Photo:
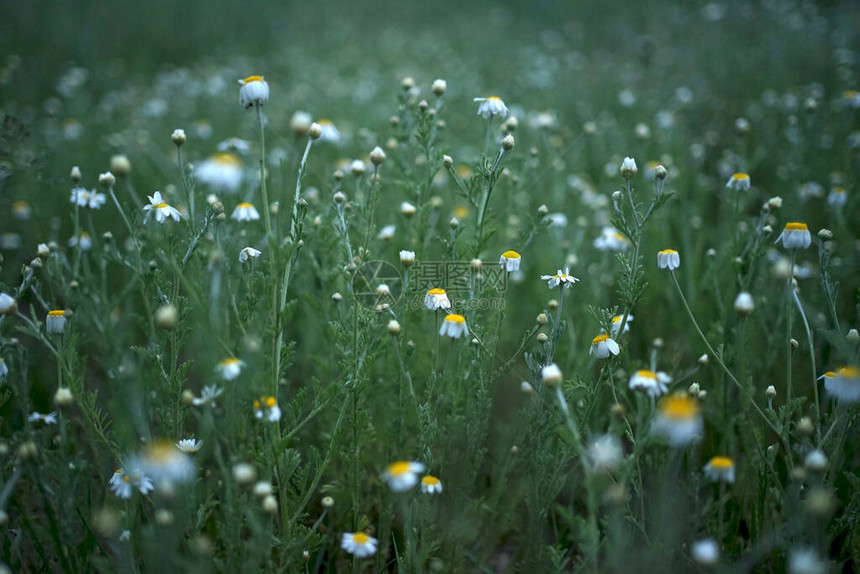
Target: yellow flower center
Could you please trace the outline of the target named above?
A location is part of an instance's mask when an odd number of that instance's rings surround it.
[[[391,464],[388,468],[388,472],[391,476],[398,477],[411,472],[411,464],[407,461],[398,461]]]
[[[649,169],[655,169],[660,165],[658,161],[654,160],[651,160],[646,163],[646,167]]]
[[[843,366],[837,369],[837,373],[839,376],[846,377],[856,377],[860,374],[860,370],[856,367],[848,365],[850,366]]]
[[[858,92],[856,91],[851,90],[847,90],[843,92],[843,96],[846,98],[854,98],[858,96]]]
[[[63,317],[66,311],[62,310],[53,310],[48,313],[49,316],[54,317]]]
[[[20,212],[25,211],[29,208],[29,204],[25,201],[21,200],[19,200],[12,203],[14,212]]]
[[[238,166],[240,162],[239,158],[235,155],[231,153],[225,152],[216,153],[213,157],[213,159],[217,164],[231,166]]]
[[[785,225],[785,230],[792,231],[808,231],[808,227],[807,224],[798,222],[790,222]]]
[[[261,406],[261,404],[259,400],[254,400],[253,403],[253,407],[255,410],[259,410]]]
[[[331,120],[325,119],[320,119],[316,122],[319,124],[325,126],[332,125],[332,124]]]
[[[501,101],[501,97],[491,96],[486,98],[487,100],[500,101]]]
[[[276,398],[272,396],[271,396],[265,398],[265,403],[268,408],[272,408],[277,405]]]
[[[253,82],[262,82],[263,80],[263,76],[259,75],[253,75],[247,77],[243,80],[243,84],[247,84]]]
[[[468,208],[464,206],[458,206],[454,211],[454,216],[460,219],[462,219],[468,216],[469,212]]]
[[[846,190],[842,187],[838,186],[833,188],[832,192],[838,194],[845,194],[846,192]]]
[[[605,334],[601,334],[593,338],[592,344],[598,344],[606,341],[609,339],[609,335]]]
[[[662,250],[658,253],[661,255],[667,255],[676,254],[677,252],[676,250],[670,249],[664,249],[666,250]]]
[[[433,288],[428,291],[428,295],[445,295],[446,293],[447,292],[443,289],[439,288]]]
[[[171,459],[176,453],[175,446],[171,442],[164,440],[158,440],[149,444],[146,449],[146,454],[148,458],[155,462],[165,462]]]
[[[503,253],[502,256],[503,257],[507,259],[518,259],[521,257],[520,254],[515,251],[511,250],[510,250]]]
[[[473,172],[471,168],[466,165],[462,165],[457,167],[456,171],[457,175],[464,178],[468,178],[472,176]]]
[[[123,475],[122,477],[122,481],[126,483],[129,483],[131,479],[130,478],[128,475]]]
[[[239,359],[233,357],[222,360],[220,363],[220,366],[225,367],[235,365],[239,363]]]
[[[154,206],[154,208],[159,209],[165,208],[169,207],[169,204],[165,203],[159,203]]]
[[[461,324],[465,323],[465,319],[462,315],[456,314],[451,314],[446,316],[445,320],[452,323]]]
[[[745,173],[736,173],[732,175],[732,179],[736,181],[741,180],[745,180],[749,179],[749,175]]]
[[[434,486],[439,484],[440,482],[438,478],[434,476],[430,475],[428,475],[422,478],[422,484],[429,486]]]
[[[617,316],[613,316],[610,322],[614,324],[622,322],[623,317],[619,315]]]
[[[832,378],[837,376],[837,373],[836,373],[832,371],[827,371],[824,376],[828,378]]]
[[[625,236],[618,232],[613,232],[611,236],[613,238],[617,240],[622,242],[626,242],[627,240]]]
[[[367,544],[369,541],[369,536],[364,533],[360,532],[353,535],[353,540],[356,544],[361,545]]]
[[[636,372],[636,376],[655,380],[657,379],[657,375],[655,372],[648,370],[639,370]]]
[[[668,418],[684,420],[693,418],[699,413],[699,409],[694,400],[684,393],[680,393],[668,396],[661,400],[659,407],[661,413]]]
[[[238,208],[248,209],[252,209],[255,207],[250,203],[245,202],[238,204]]]
[[[732,459],[727,457],[721,456],[716,456],[711,459],[709,463],[710,467],[715,469],[724,470],[731,469],[734,465]]]

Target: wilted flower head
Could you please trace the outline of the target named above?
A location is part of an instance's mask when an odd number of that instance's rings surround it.
[[[244,108],[248,109],[255,105],[261,106],[267,102],[269,98],[269,88],[263,77],[259,75],[252,75],[238,81],[240,86],[239,102]]]
[[[498,97],[492,96],[491,97],[481,98],[474,98],[473,101],[480,102],[477,114],[480,115],[486,119],[496,116],[506,117],[508,114],[508,109],[502,99]]]
[[[784,230],[776,240],[775,243],[782,241],[784,249],[793,249],[808,248],[811,244],[811,235],[806,224],[798,222],[788,222],[785,226]]]

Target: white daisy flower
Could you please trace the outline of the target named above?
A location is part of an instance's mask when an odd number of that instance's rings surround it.
[[[638,370],[632,376],[629,381],[629,389],[642,392],[652,397],[658,397],[666,393],[668,389],[667,384],[671,381],[671,377],[662,372],[655,372],[648,370]]]
[[[238,81],[240,86],[239,102],[244,108],[248,109],[255,105],[261,106],[267,102],[269,98],[269,88],[263,77],[259,75],[252,75]]]
[[[88,204],[87,204],[90,209],[100,209],[100,207],[106,203],[106,195],[94,190],[89,193],[88,200]]]
[[[57,413],[56,411],[46,414],[42,414],[35,411],[28,416],[28,422],[40,422],[44,424],[57,424]]]
[[[400,250],[399,254],[400,262],[404,267],[408,267],[414,264],[415,260],[415,252],[407,250]]]
[[[563,380],[563,374],[559,367],[555,363],[551,363],[541,368],[541,377],[543,382],[553,386],[560,385]]]
[[[264,418],[270,422],[278,422],[281,417],[281,411],[274,396],[267,396],[253,402],[254,414],[257,419],[264,419]]]
[[[440,288],[434,288],[429,290],[425,296],[424,303],[427,308],[431,310],[444,309],[442,310],[450,309],[451,305],[445,290]]]
[[[513,272],[519,270],[521,262],[521,257],[519,253],[512,250],[510,250],[503,253],[500,258],[499,265],[503,267],[508,272]]]
[[[830,206],[834,208],[841,208],[845,206],[847,202],[847,194],[845,188],[838,186],[833,188],[830,192],[828,196],[827,201]]]
[[[625,157],[620,167],[620,173],[625,179],[629,179],[636,175],[638,169],[634,158],[629,157]]]
[[[261,251],[260,251],[249,246],[242,249],[239,254],[239,263],[245,263],[251,259],[255,259],[261,255]]]
[[[548,281],[548,285],[550,289],[560,286],[563,288],[569,288],[575,283],[579,281],[579,279],[569,275],[569,268],[565,267],[564,273],[559,269],[555,275],[542,275],[539,279]]]
[[[680,262],[679,253],[672,249],[665,249],[658,252],[657,261],[659,269],[664,269],[673,270],[679,268]]]
[[[617,337],[619,333],[618,332],[621,326],[621,323],[623,319],[623,315],[617,315],[612,317],[610,324],[610,332],[613,337]],[[625,333],[629,332],[630,328],[630,324],[634,318],[633,314],[628,314],[626,323],[625,323],[623,332]]]
[[[419,462],[402,461],[398,461],[389,465],[385,472],[382,474],[382,478],[393,492],[404,492],[414,487],[418,482],[418,474],[425,470],[425,465]]]
[[[356,533],[343,533],[341,540],[341,548],[348,553],[353,555],[357,558],[364,558],[372,556],[377,553],[377,539],[362,532]]]
[[[691,554],[694,560],[700,564],[708,566],[716,564],[719,558],[719,547],[716,541],[711,538],[695,541],[691,547]]]
[[[384,240],[389,240],[393,238],[395,234],[396,226],[392,224],[390,224],[383,227],[379,232],[377,238]]]
[[[734,173],[729,179],[726,184],[726,188],[734,190],[743,191],[749,190],[751,185],[750,176],[745,173]]]
[[[193,439],[181,439],[176,443],[176,447],[181,451],[185,453],[193,453],[197,452],[201,447],[204,441],[200,441]]]
[[[588,448],[587,455],[590,468],[595,473],[600,473],[610,471],[616,468],[621,461],[623,454],[623,447],[617,437],[609,434],[604,434],[591,442]]]
[[[93,242],[88,232],[84,231],[81,231],[80,236],[73,236],[69,238],[68,242],[68,246],[74,248],[80,246],[81,251],[87,251],[91,249]]]
[[[46,331],[50,334],[63,334],[67,318],[65,310],[51,310],[46,317]]]
[[[732,459],[724,456],[715,456],[703,467],[703,471],[706,477],[710,480],[716,482],[734,483],[735,477],[735,467]]]
[[[153,481],[137,468],[131,473],[127,473],[121,468],[116,470],[109,481],[110,488],[114,495],[122,499],[129,499],[133,493],[133,489],[137,488],[140,493],[145,495],[154,490],[154,486]]]
[[[244,366],[244,362],[239,359],[234,357],[230,357],[223,360],[216,366],[216,370],[223,379],[228,381],[236,379]]]
[[[229,193],[235,193],[240,188],[242,180],[242,173],[241,160],[234,153],[222,152],[214,155],[198,164],[193,171],[196,180],[212,188],[216,191],[223,191]]]
[[[625,251],[629,246],[629,240],[616,229],[610,226],[602,227],[601,235],[594,240],[593,244],[595,248],[601,251],[609,251],[616,252]]]
[[[321,119],[317,122],[321,129],[320,141],[334,143],[338,143],[342,137],[341,134],[331,121],[327,119]]]
[[[421,490],[423,493],[432,494],[441,493],[443,489],[441,481],[437,477],[430,475],[425,475],[421,480]]]
[[[7,314],[11,314],[16,312],[17,308],[17,302],[14,298],[9,295],[5,293],[0,293],[0,315]]]
[[[477,114],[482,116],[483,118],[488,119],[493,116],[500,116],[503,118],[507,117],[508,113],[508,109],[501,98],[493,96],[485,98],[474,98],[473,102],[481,102],[478,109]]]
[[[70,195],[70,202],[80,207],[87,207],[89,203],[89,198],[91,192],[83,188],[72,188]]]
[[[666,439],[672,447],[682,447],[701,438],[703,430],[703,423],[699,408],[695,400],[683,392],[670,395],[663,398],[658,405],[658,412],[652,424],[652,431]]]
[[[783,231],[774,243],[781,241],[785,249],[791,249],[808,248],[811,244],[812,238],[807,225],[799,222],[788,222],[785,226]]]
[[[235,152],[243,154],[246,154],[250,152],[250,142],[236,137],[232,137],[220,142],[217,146],[217,150],[220,152]]]
[[[835,372],[830,371],[819,377],[824,379],[825,390],[832,396],[840,402],[851,403],[860,401],[860,371],[857,367],[850,365],[839,367]]]
[[[177,483],[189,482],[195,478],[196,472],[195,466],[191,459],[174,444],[166,440],[157,440],[146,444],[143,453],[133,458],[131,466],[139,469],[147,476],[151,477],[156,484],[167,486]]]
[[[611,355],[618,355],[620,352],[620,348],[616,341],[606,334],[602,334],[593,338],[589,353],[598,358],[604,359],[609,357]]]
[[[199,407],[209,405],[216,406],[215,401],[223,392],[223,390],[215,385],[209,385],[204,387],[200,397],[195,397],[192,401],[192,405]]]
[[[0,380],[4,379],[4,378],[8,375],[9,371],[8,367],[2,357],[0,357]]]
[[[155,213],[155,217],[158,223],[162,223],[169,217],[178,222],[180,220],[181,216],[180,212],[164,201],[159,191],[155,191],[153,196],[148,196],[150,203],[143,208],[147,213],[145,220],[149,218],[149,213]]]
[[[468,328],[464,317],[459,314],[447,314],[439,331],[439,335],[445,336],[445,335],[449,336],[453,339],[459,338],[468,332]]]
[[[238,204],[232,213],[231,218],[240,221],[253,221],[261,219],[259,213],[253,204],[245,202]]]

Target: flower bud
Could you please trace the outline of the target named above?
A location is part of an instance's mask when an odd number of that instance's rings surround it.
[[[317,123],[315,122],[310,125],[310,127],[308,130],[308,135],[312,140],[316,140],[320,138],[322,133],[322,127]]]
[[[232,475],[235,481],[240,484],[247,484],[254,481],[256,478],[256,470],[250,463],[238,463],[232,467]]]
[[[832,239],[833,237],[833,233],[829,229],[823,228],[822,229],[818,231],[817,236],[823,241],[828,241]]]
[[[513,149],[515,144],[515,139],[512,134],[508,134],[503,138],[502,143],[502,149],[505,151],[509,151]]]
[[[547,333],[539,333],[536,338],[537,342],[541,343],[542,344],[547,342],[548,338],[549,337],[545,334]]]
[[[370,154],[370,160],[374,166],[378,166],[382,164],[386,159],[386,155],[382,148],[378,146],[373,148]]]
[[[73,183],[79,183],[82,178],[82,174],[80,168],[77,166],[73,166],[70,173],[70,177]]]
[[[99,184],[106,189],[111,188],[115,185],[116,179],[114,175],[109,171],[99,175]]]
[[[661,181],[665,180],[667,176],[667,169],[662,165],[658,165],[654,171],[654,175],[656,180]]]
[[[344,193],[340,191],[338,191],[334,194],[333,199],[336,204],[341,204],[345,202],[346,201],[346,197]]]
[[[852,344],[857,344],[860,340],[860,335],[857,330],[852,328],[848,332],[846,336],[846,341]]]
[[[432,84],[431,88],[433,93],[438,97],[440,97],[445,94],[447,88],[447,84],[445,80],[441,79],[436,79]]]
[[[443,165],[446,169],[450,169],[453,165],[453,160],[451,156],[447,155],[443,155]]]
[[[61,407],[66,407],[74,404],[74,398],[71,392],[68,388],[64,387],[59,387],[54,396],[54,402],[56,406]]]
[[[636,163],[634,159],[630,157],[625,157],[620,168],[620,172],[623,178],[628,180],[635,176],[638,170]]]
[[[548,322],[548,318],[546,314],[545,313],[541,313],[536,317],[536,322],[541,325],[546,325]]]
[[[163,305],[158,308],[155,313],[155,322],[158,327],[165,330],[172,330],[177,326],[179,317],[177,308],[171,304]]]
[[[390,320],[387,326],[388,333],[394,336],[398,335],[401,331],[401,326],[399,322],[395,320]]]
[[[306,112],[300,111],[296,111],[292,116],[290,120],[290,127],[297,136],[304,136],[308,133],[313,123],[312,116]]]
[[[269,494],[263,498],[262,507],[263,511],[269,514],[273,514],[277,512],[278,508],[278,504],[277,501],[273,495]]]
[[[741,315],[748,315],[753,311],[755,306],[752,295],[748,292],[742,291],[737,296],[734,302],[734,308],[737,313]]]
[[[401,87],[404,91],[408,91],[412,89],[415,85],[415,80],[410,76],[406,76],[408,77],[403,78],[401,82]]]
[[[182,129],[175,129],[172,134],[171,138],[173,142],[177,147],[181,147],[186,141],[186,132]]]
[[[709,362],[709,357],[707,353],[703,353],[698,359],[698,363],[704,366],[708,364]]]
[[[130,172],[132,167],[128,158],[124,155],[114,155],[110,161],[110,171],[118,177],[126,177]]]
[[[330,496],[326,496],[322,498],[321,503],[324,508],[329,508],[333,507],[335,503],[334,499]]]
[[[808,437],[813,435],[815,431],[814,425],[811,419],[807,416],[803,416],[798,422],[796,427],[798,432],[803,435]]]
[[[766,396],[770,399],[776,398],[777,392],[773,385],[769,385],[766,389],[765,392]]]
[[[332,301],[336,303],[340,302],[342,299],[342,295],[338,292],[334,292],[331,296]]]

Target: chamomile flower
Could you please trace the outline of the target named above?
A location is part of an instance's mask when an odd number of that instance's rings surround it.
[[[147,213],[144,220],[148,219],[150,213],[154,213],[158,223],[162,223],[169,217],[178,222],[182,216],[179,211],[164,201],[160,192],[156,190],[152,196],[148,196],[150,203],[149,205],[145,205],[143,208]]]
[[[341,139],[341,134],[331,120],[325,119],[319,119],[317,122],[321,129],[320,141],[334,143],[338,143]]]
[[[19,220],[27,220],[31,217],[32,213],[32,209],[29,203],[23,200],[17,200],[12,203],[12,212],[14,217]]]
[[[447,314],[439,331],[439,335],[445,336],[445,335],[449,336],[453,339],[459,338],[468,332],[468,328],[464,317],[459,314]]]
[[[102,205],[106,204],[106,195],[103,193],[94,190],[89,193],[87,206],[91,209],[100,209]]]
[[[239,262],[244,263],[261,255],[261,251],[260,251],[249,246],[242,249],[239,254]]]
[[[505,268],[506,272],[513,272],[519,270],[521,261],[521,257],[519,253],[512,250],[510,250],[503,253],[500,258],[499,265]]]
[[[50,334],[62,334],[64,331],[65,325],[67,318],[65,310],[51,310],[46,317],[46,331]]]
[[[377,553],[377,539],[362,532],[355,533],[343,533],[341,540],[341,548],[348,553],[353,555],[357,558],[364,558],[372,556]]]
[[[389,240],[393,238],[395,234],[396,230],[396,226],[394,224],[390,224],[382,227],[379,232],[377,236],[378,239]]]
[[[110,488],[113,494],[119,498],[124,499],[130,498],[136,487],[141,494],[145,495],[154,490],[154,485],[152,479],[148,477],[141,471],[137,469],[128,474],[124,469],[120,468],[115,471],[109,481]]]
[[[441,493],[443,489],[441,481],[436,477],[432,475],[425,475],[421,480],[421,492],[428,494],[432,494]]]
[[[401,264],[405,267],[409,267],[415,263],[415,252],[407,250],[399,250],[399,256]]]
[[[251,145],[249,141],[235,137],[231,137],[221,142],[217,145],[217,150],[220,152],[234,152],[242,154],[250,153]]]
[[[80,207],[87,207],[89,203],[89,198],[91,192],[83,188],[73,188],[70,193],[70,202]]]
[[[691,555],[695,561],[702,565],[712,565],[716,564],[719,558],[719,547],[716,541],[710,537],[706,539],[698,540],[691,545]]]
[[[831,371],[822,375],[826,391],[837,400],[847,403],[852,403],[860,401],[860,370],[854,366],[848,365],[839,367],[835,372]]]
[[[617,252],[624,251],[629,247],[630,241],[616,229],[610,226],[602,227],[601,235],[594,240],[593,244],[595,248],[601,251],[606,251]]]
[[[667,384],[671,381],[671,377],[662,372],[656,372],[648,370],[637,370],[631,377],[628,385],[630,390],[642,392],[652,397],[658,397],[666,393],[668,389]]]
[[[445,290],[440,288],[431,288],[425,296],[424,303],[428,309],[433,310],[444,309],[442,310],[450,309],[451,305]]]
[[[620,352],[620,348],[617,342],[612,339],[608,334],[601,334],[593,338],[589,352],[591,354],[598,358],[604,359],[609,357],[611,355],[618,355]]]
[[[610,322],[610,334],[614,337],[618,336],[621,327],[621,323],[623,319],[623,315],[617,315],[613,316]],[[626,323],[625,321],[623,332],[625,333],[629,332],[630,328],[630,324],[634,318],[633,314],[628,314]]]
[[[237,358],[233,357],[228,357],[217,364],[216,370],[223,379],[228,381],[236,379],[244,366],[244,362]]]
[[[42,414],[35,411],[28,416],[28,422],[40,422],[44,424],[57,424],[57,413],[56,411],[46,414]]]
[[[203,441],[199,441],[195,439],[181,439],[176,443],[176,447],[181,451],[185,453],[196,453],[202,447]]]
[[[751,182],[749,174],[743,173],[734,173],[729,179],[726,184],[726,188],[739,191],[745,191],[750,189]]]
[[[245,202],[238,204],[232,213],[231,218],[240,221],[253,221],[261,219],[259,213],[253,204]]]
[[[425,465],[419,462],[402,461],[398,461],[389,465],[382,475],[382,478],[393,492],[404,492],[414,487],[418,482],[418,474],[425,470]]]
[[[1,356],[0,359],[0,380],[3,380],[8,375],[9,371],[9,369],[5,362],[5,361]]]
[[[15,298],[5,293],[0,292],[0,315],[10,314],[14,314],[17,309],[17,302]]]
[[[775,243],[782,241],[782,244],[785,249],[791,249],[808,248],[811,244],[812,239],[808,227],[805,223],[795,222],[788,222],[785,226],[783,231],[776,240]]]
[[[701,438],[703,427],[703,422],[698,405],[695,400],[685,393],[681,392],[664,397],[659,403],[657,414],[652,424],[652,431],[666,439],[672,447],[681,447]]]
[[[146,475],[152,478],[155,483],[166,487],[176,483],[183,483],[193,480],[196,474],[196,469],[191,459],[172,442],[165,440],[156,440],[147,444],[141,453],[133,458],[131,466],[139,469]]]
[[[507,117],[508,113],[508,109],[501,98],[493,96],[485,98],[474,98],[473,102],[480,102],[477,114],[486,119],[495,116]]]
[[[658,268],[672,270],[679,268],[680,262],[679,253],[672,249],[665,249],[658,252],[657,257]]]
[[[79,246],[82,251],[87,251],[91,249],[93,243],[92,239],[87,231],[81,231],[80,236],[73,236],[69,238],[68,242],[68,246],[74,248]]]
[[[239,102],[246,110],[256,105],[261,106],[267,102],[269,98],[269,88],[263,77],[259,75],[253,75],[237,81],[240,85]]]
[[[265,419],[270,422],[278,422],[281,417],[281,411],[274,396],[266,396],[268,397],[263,397],[253,402],[254,414],[257,419]]]
[[[570,288],[575,283],[579,281],[579,279],[574,277],[569,274],[569,268],[566,266],[563,272],[559,269],[555,275],[542,275],[539,279],[548,281],[548,287],[551,289],[560,286],[563,288]]]
[[[827,201],[830,206],[837,209],[841,208],[845,206],[847,202],[847,194],[845,188],[838,186],[832,188],[828,196]]]
[[[216,191],[223,191],[229,193],[235,193],[241,185],[242,177],[242,171],[241,160],[235,154],[227,152],[220,152],[201,162],[193,169],[196,180],[210,187]]]
[[[200,407],[208,405],[215,407],[215,400],[223,393],[223,389],[214,385],[208,385],[203,388],[200,397],[196,397],[192,399],[192,405],[195,406]]]
[[[724,456],[715,456],[703,467],[703,471],[706,477],[710,480],[716,482],[734,483],[735,477],[735,467],[732,459]]]

